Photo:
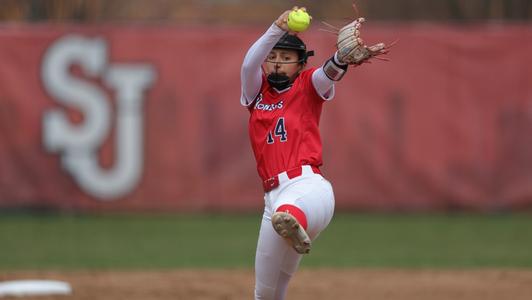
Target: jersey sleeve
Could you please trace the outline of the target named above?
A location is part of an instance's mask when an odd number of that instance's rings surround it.
[[[268,88],[269,87],[268,84],[266,77],[264,74],[262,74],[261,79],[262,82],[258,93],[257,94],[253,100],[248,104],[240,103],[247,108],[250,113],[254,110],[255,106],[254,103],[256,103],[257,99],[261,98],[263,94]]]
[[[328,101],[333,99],[335,94],[335,88],[334,81],[329,78],[325,73],[322,66],[314,70],[312,74],[312,83],[316,91],[320,97],[324,100]]]
[[[322,102],[320,101],[331,100],[334,95],[334,85],[331,87],[332,91],[324,91],[320,92],[316,87],[314,81],[314,74],[320,70],[316,68],[310,68],[300,73],[300,80],[303,87],[307,94],[312,100]]]

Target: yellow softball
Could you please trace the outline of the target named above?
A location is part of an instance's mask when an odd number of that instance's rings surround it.
[[[309,14],[305,11],[301,9],[297,9],[290,12],[287,19],[287,23],[288,27],[291,31],[300,32],[304,31],[305,30],[309,27],[311,20],[311,18]]]

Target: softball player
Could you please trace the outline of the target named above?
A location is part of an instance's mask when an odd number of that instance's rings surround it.
[[[348,28],[349,48],[340,48],[322,67],[305,69],[308,57],[314,54],[308,51],[303,41],[290,33],[286,21],[290,10],[284,12],[251,47],[245,56],[241,70],[241,104],[250,111],[249,134],[259,175],[263,181],[265,205],[256,251],[255,270],[255,299],[282,300],[285,296],[289,280],[297,269],[303,254],[309,253],[312,242],[330,222],[334,212],[334,196],[332,186],[321,174],[319,168],[322,164],[322,146],[318,127],[323,104],[333,99],[335,92],[334,82],[340,80],[345,73],[349,64],[359,64],[369,58],[382,53],[364,46],[358,36],[361,19],[343,27],[339,35]],[[362,60],[355,61],[354,50],[366,50],[368,55]]]

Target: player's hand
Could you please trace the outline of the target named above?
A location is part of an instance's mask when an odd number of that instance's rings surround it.
[[[303,7],[294,6],[291,10],[287,10],[281,14],[278,18],[274,23],[280,28],[285,31],[294,34],[296,34],[297,33],[292,31],[288,28],[287,19],[288,21],[288,16],[293,10],[297,10],[300,9],[304,11],[306,11],[306,9],[307,8]]]

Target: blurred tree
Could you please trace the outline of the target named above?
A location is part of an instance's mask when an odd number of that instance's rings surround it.
[[[1,3],[0,16],[0,20],[4,20],[19,21],[27,19],[28,4],[27,2],[15,0],[2,0]]]
[[[295,5],[306,6],[317,20],[344,20],[353,17],[352,0],[320,1],[303,0],[297,1],[273,0],[115,0],[1,0],[0,21],[69,21],[82,22],[105,21],[168,21],[180,23],[260,23],[269,22],[283,10]],[[421,20],[434,21],[457,21],[508,20],[530,20],[532,13],[532,0],[375,0],[356,0],[357,5],[362,15],[374,20],[409,21]]]

